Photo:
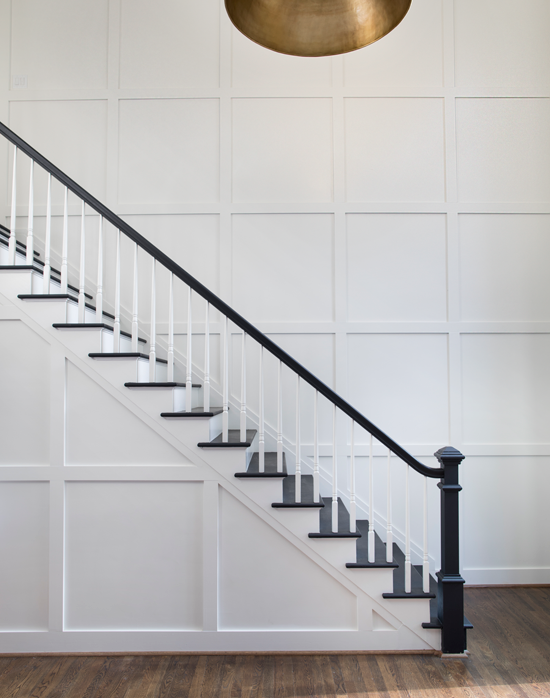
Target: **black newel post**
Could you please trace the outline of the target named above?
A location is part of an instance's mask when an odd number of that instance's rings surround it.
[[[459,493],[461,489],[458,476],[459,466],[464,457],[459,451],[451,447],[445,447],[434,453],[444,471],[444,475],[438,486],[441,491],[441,570],[437,573],[438,583],[438,616],[442,629],[442,653],[447,654],[462,654],[466,649],[466,631],[464,625],[464,602],[463,591],[464,579],[460,576],[459,561]]]

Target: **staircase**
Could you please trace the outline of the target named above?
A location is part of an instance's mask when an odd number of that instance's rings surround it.
[[[58,456],[60,490],[55,504],[63,521],[59,558],[49,560],[50,580],[58,579],[57,602],[51,587],[46,627],[1,633],[0,651],[312,651],[411,650],[463,654],[467,645],[458,550],[458,466],[464,456],[449,446],[436,453],[440,468],[423,465],[226,304],[2,124],[0,130],[13,147],[10,226],[0,226],[0,320],[21,322],[63,365],[59,400],[65,417],[63,445]],[[169,610],[180,603],[179,592],[169,591],[155,612],[142,611],[149,599],[129,599],[125,618],[123,591],[84,576],[89,559],[103,560],[111,542],[87,549],[87,501],[82,486],[116,481],[137,484],[152,480],[189,494],[187,528],[201,525],[203,547],[190,549],[198,536],[185,535],[189,550],[180,553],[189,570],[200,569],[200,588],[187,588],[181,619],[171,625]],[[103,440],[106,452],[118,450],[121,439],[134,460],[126,473],[96,446],[81,447],[76,415],[81,404],[112,420],[112,435],[92,433],[91,438]],[[434,529],[428,518],[430,480],[439,480],[441,503],[441,569],[434,578],[435,558],[428,543]],[[34,193],[39,177],[46,186],[43,235],[36,235]],[[137,467],[148,448],[159,454],[159,466]],[[30,178],[24,206],[17,200],[22,169]],[[69,218],[79,214],[79,235],[70,234]],[[108,269],[108,247],[115,251],[114,266]],[[171,509],[159,504],[157,523]],[[104,608],[112,602],[113,628]],[[203,511],[190,512],[200,497]],[[62,206],[56,202],[54,187],[62,194]],[[184,580],[196,574],[178,569]],[[117,475],[103,476],[109,464]]]

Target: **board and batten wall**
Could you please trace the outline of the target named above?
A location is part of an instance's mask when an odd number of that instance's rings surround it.
[[[432,466],[434,451],[448,443],[462,451],[462,566],[467,583],[549,583],[550,399],[550,137],[550,2],[539,0],[501,0],[415,0],[402,25],[379,43],[343,57],[304,59],[271,53],[247,40],[231,27],[221,0],[54,0],[0,0],[0,119],[8,125],[307,366],[411,452]],[[0,167],[3,219],[8,218],[8,166]],[[44,216],[44,192],[37,192],[37,217]],[[359,469],[367,462],[359,452]]]

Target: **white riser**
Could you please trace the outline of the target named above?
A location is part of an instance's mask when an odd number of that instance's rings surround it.
[[[80,354],[84,354],[92,352],[105,352],[110,353],[114,351],[113,346],[114,338],[113,331],[101,328],[88,327],[90,328],[57,328],[58,332],[63,333],[63,340],[67,347]],[[131,339],[121,336],[120,339],[120,352],[131,352]]]
[[[128,393],[132,401],[153,416],[162,412],[176,412],[185,410],[186,391],[185,387],[150,387],[146,388],[127,388]],[[200,388],[192,388],[192,408],[200,406],[202,389]]]
[[[149,382],[149,359],[139,358],[117,357],[108,358],[88,359],[95,362],[94,369],[113,385],[119,388],[126,382]],[[157,363],[156,380],[161,382],[166,381],[167,365]]]

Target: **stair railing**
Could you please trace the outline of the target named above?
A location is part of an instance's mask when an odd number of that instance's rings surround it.
[[[320,502],[324,483],[330,481],[332,534],[339,535],[339,493],[345,490],[338,485],[342,467],[338,462],[338,414],[346,415],[350,426],[348,488],[346,495],[349,502],[349,533],[357,533],[356,451],[358,430],[366,431],[368,451],[367,500],[363,500],[363,508],[368,514],[368,563],[375,565],[375,518],[385,524],[386,561],[392,563],[395,530],[392,521],[394,474],[393,455],[404,463],[404,533],[400,534],[405,550],[405,595],[412,592],[410,468],[423,477],[421,534],[422,542],[418,544],[423,594],[430,593],[428,542],[428,479],[438,479],[441,493],[441,570],[437,573],[438,595],[438,614],[424,627],[441,629],[443,653],[464,653],[466,645],[463,605],[463,581],[459,566],[458,467],[464,456],[450,446],[434,453],[441,467],[431,468],[420,462],[242,316],[2,123],[0,131],[13,146],[10,228],[0,227],[0,240],[7,235],[7,266],[19,266],[24,252],[26,265],[42,273],[42,293],[49,295],[54,287],[64,295],[71,291],[78,304],[78,322],[86,323],[87,217],[90,210],[98,214],[97,247],[97,280],[93,289],[96,297],[95,316],[98,323],[103,323],[105,308],[105,222],[113,225],[115,238],[114,298],[112,308],[114,353],[121,351],[121,233],[133,242],[132,272],[131,349],[137,353],[140,324],[139,302],[142,296],[139,259],[145,254],[150,258],[149,381],[157,382],[158,345],[157,340],[158,266],[168,272],[166,381],[174,382],[175,344],[175,281],[182,282],[187,291],[185,379],[186,391],[185,411],[192,411],[193,374],[203,381],[204,412],[211,410],[213,380],[211,361],[212,311],[221,313],[221,363],[222,441],[227,442],[230,436],[230,323],[240,333],[240,394],[238,398],[238,440],[247,443],[247,422],[255,417],[259,439],[259,473],[266,470],[266,431],[276,445],[276,472],[283,472],[283,371],[289,369],[295,377],[295,409],[294,442],[287,440],[287,450],[295,450],[295,504],[304,502],[303,467],[309,470],[303,455],[302,441],[303,383],[313,387],[313,450],[311,503]],[[47,178],[44,248],[44,262],[39,261],[35,254],[35,164],[45,171]],[[21,152],[29,158],[29,178],[26,245],[16,238],[18,212],[17,205],[18,171]],[[69,193],[77,197],[80,207],[79,261],[76,285],[69,285],[69,249],[77,242],[69,237]],[[52,178],[63,186],[60,270],[52,266]],[[329,402],[332,412],[331,470],[322,471],[320,465],[320,396]],[[276,425],[267,425],[265,415],[266,372],[265,351],[276,359]],[[385,512],[375,508],[375,457],[378,453],[375,441],[387,449],[385,500]],[[247,367],[249,338],[259,346],[259,369],[255,377]],[[194,334],[204,334],[203,370],[195,367]],[[257,380],[258,407],[255,416],[247,406],[250,380]],[[194,293],[204,301],[201,322],[196,321]]]

